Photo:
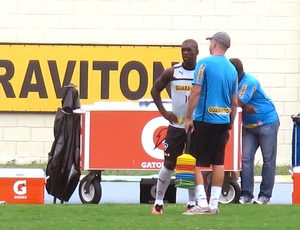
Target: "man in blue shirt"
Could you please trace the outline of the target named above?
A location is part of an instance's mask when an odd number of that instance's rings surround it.
[[[254,197],[253,193],[254,187],[254,165],[255,153],[260,146],[263,158],[262,175],[262,181],[260,185],[260,191],[257,198],[253,203],[260,204],[267,204],[271,198],[275,180],[276,161],[277,151],[277,136],[280,123],[278,114],[272,101],[265,93],[262,88],[259,81],[252,75],[244,72],[242,61],[236,58],[229,59],[238,71],[238,77],[239,81],[238,88],[238,94],[239,104],[243,109],[242,118],[243,122],[242,137],[242,160],[241,183],[242,195],[240,199],[240,203],[245,204],[252,203]]]
[[[225,56],[225,53],[230,46],[230,38],[228,34],[223,32],[219,32],[206,39],[211,41],[209,48],[211,56],[199,60],[196,66],[194,77],[192,90],[189,97],[185,127],[186,131],[192,131],[191,140],[191,153],[196,158],[195,181],[196,186],[195,189],[196,205],[190,210],[184,213],[185,215],[206,214],[219,214],[218,204],[224,179],[224,160],[225,148],[229,138],[229,133],[235,118],[238,103],[237,98],[237,73],[235,68]],[[201,169],[201,167],[209,167],[212,166],[212,182],[210,198],[208,203],[204,185],[204,181]]]

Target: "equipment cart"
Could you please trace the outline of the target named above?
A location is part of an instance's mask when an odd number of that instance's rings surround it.
[[[150,101],[130,102],[98,102],[92,105],[82,105],[80,110],[74,111],[82,114],[81,119],[81,154],[80,158],[81,170],[88,170],[89,174],[82,178],[79,185],[79,197],[83,203],[91,203],[95,204],[100,202],[102,194],[101,181],[101,172],[105,170],[152,170],[159,171],[163,163],[163,143],[169,121],[164,119],[158,111],[154,103]],[[241,167],[241,113],[239,112],[232,131],[230,140],[226,147],[225,174],[225,179],[220,200],[223,203],[229,203],[238,202],[240,195],[240,187],[236,180],[233,180],[230,175],[232,171],[240,171]],[[207,170],[206,177],[208,184],[210,183],[210,169]],[[172,108],[169,101],[165,102],[166,107]]]

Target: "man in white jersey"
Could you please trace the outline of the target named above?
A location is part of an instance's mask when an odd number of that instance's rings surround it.
[[[184,123],[186,114],[188,98],[192,87],[192,82],[198,54],[198,45],[196,41],[191,39],[188,39],[183,42],[181,46],[181,51],[183,62],[175,65],[166,69],[156,81],[151,91],[152,98],[163,117],[169,121],[168,129],[165,141],[164,158],[164,164],[160,170],[157,183],[156,198],[154,205],[152,209],[152,214],[163,214],[164,210],[163,205],[163,200],[167,189],[171,180],[171,175],[175,168],[177,157],[182,154],[185,146],[186,138],[185,125]],[[172,107],[172,111],[167,111],[164,107],[161,98],[161,92],[170,84],[171,89]],[[187,210],[193,207],[195,203],[195,195],[194,188],[189,189],[189,200],[186,205]]]

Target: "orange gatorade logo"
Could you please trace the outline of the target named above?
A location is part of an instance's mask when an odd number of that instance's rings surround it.
[[[163,126],[159,127],[154,131],[153,137],[153,141],[155,144],[155,148],[157,148],[161,150],[162,150],[166,149],[164,147],[164,143],[167,131],[167,127]]]
[[[0,199],[8,203],[14,203],[25,204],[23,203],[44,204],[44,187],[45,179],[43,175],[39,177],[36,176],[28,178],[3,177],[0,178]]]
[[[16,181],[13,186],[13,190],[15,194],[14,197],[16,199],[27,199],[27,195],[26,197],[27,191],[26,180],[18,180],[20,181]]]
[[[142,145],[146,153],[150,156],[156,159],[160,159],[160,160],[164,159],[163,151],[164,147],[163,144],[166,134],[166,128],[169,124],[167,120],[162,117],[156,117],[151,120],[145,125],[143,129],[141,138],[142,140]],[[148,141],[152,139],[154,141]],[[153,138],[148,138],[151,137]]]

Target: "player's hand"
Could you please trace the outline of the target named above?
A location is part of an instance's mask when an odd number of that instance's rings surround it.
[[[186,117],[185,122],[185,131],[188,132],[190,131],[191,132],[195,131],[194,130],[193,120],[191,119],[187,119]]]
[[[243,107],[243,109],[246,113],[251,114],[258,112],[256,111],[258,110],[254,107],[248,104],[245,104]]]

